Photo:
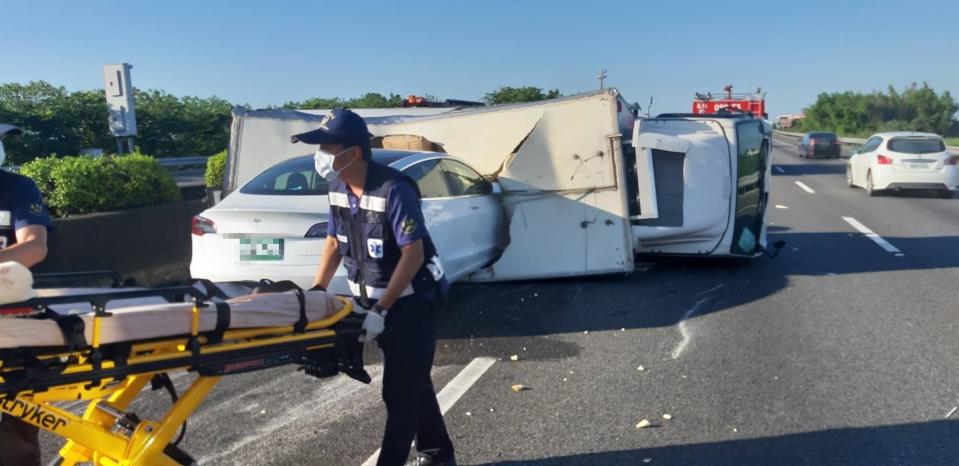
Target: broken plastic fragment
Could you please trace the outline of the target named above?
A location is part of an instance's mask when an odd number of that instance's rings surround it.
[[[524,390],[529,390],[530,388],[524,385],[520,384],[515,384],[517,385],[512,385],[511,389],[515,392],[526,391]]]
[[[472,414],[472,413],[468,411],[464,414],[466,414],[466,416],[471,416]]]
[[[672,418],[672,416],[671,415],[667,413],[662,416],[664,420],[671,420]]]
[[[635,427],[641,429],[644,428],[648,427],[652,424],[646,419],[642,419]]]
[[[515,354],[510,357],[511,361],[518,361],[519,359],[518,355],[515,355]]]
[[[637,367],[637,370],[640,371],[644,371],[646,370],[644,366],[641,365]]]

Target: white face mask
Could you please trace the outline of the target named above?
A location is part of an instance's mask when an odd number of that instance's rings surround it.
[[[317,173],[329,182],[331,182],[337,179],[342,171],[351,165],[355,160],[338,170],[333,169],[334,158],[348,151],[350,149],[346,149],[336,154],[331,154],[320,149],[318,149],[314,156],[315,169]]]
[[[0,166],[2,166],[5,160],[5,152],[3,146],[2,141],[0,141]]]

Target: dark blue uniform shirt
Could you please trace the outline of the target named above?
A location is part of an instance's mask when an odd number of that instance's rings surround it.
[[[22,175],[0,170],[0,249],[16,244],[16,231],[30,225],[42,225],[51,231],[53,224],[39,190],[32,180]]]
[[[428,234],[417,194],[413,187],[406,183],[396,183],[387,194],[387,214],[393,235],[399,247],[404,247],[423,238]],[[349,190],[347,194],[351,210],[355,216],[358,209],[359,201]],[[330,216],[329,222],[328,235],[334,237],[336,236],[335,216]]]

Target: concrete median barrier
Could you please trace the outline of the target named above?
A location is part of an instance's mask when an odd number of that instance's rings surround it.
[[[166,205],[87,215],[55,220],[55,229],[50,235],[48,241],[49,251],[46,260],[33,269],[35,273],[62,273],[97,270],[109,270],[114,272],[122,279],[132,278],[139,284],[151,284],[188,277],[191,248],[190,225],[192,217],[208,207],[206,201],[188,201]]]

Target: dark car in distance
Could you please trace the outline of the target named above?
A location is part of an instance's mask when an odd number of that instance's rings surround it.
[[[841,153],[841,143],[835,134],[830,132],[809,132],[799,142],[798,150],[800,158],[813,158],[817,157],[832,158],[839,158]]]

